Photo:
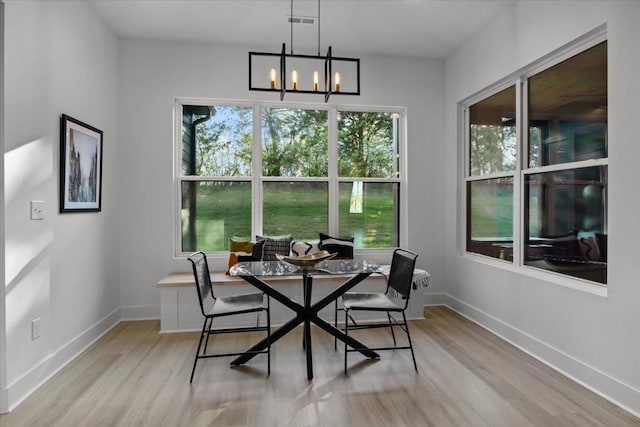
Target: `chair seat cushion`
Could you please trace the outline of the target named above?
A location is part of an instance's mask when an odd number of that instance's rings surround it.
[[[386,310],[395,311],[402,311],[404,307],[399,306],[394,300],[385,294],[379,293],[348,292],[343,295],[342,298],[344,308],[348,310],[358,309],[388,311]]]
[[[207,315],[219,316],[227,314],[233,314],[259,311],[263,309],[264,305],[264,294],[260,292],[256,293],[238,295],[217,297],[213,306]]]

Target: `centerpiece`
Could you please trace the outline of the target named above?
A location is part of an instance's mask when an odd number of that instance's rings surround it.
[[[306,255],[300,256],[289,256],[278,254],[276,254],[276,258],[280,261],[288,263],[298,267],[304,271],[314,270],[316,265],[317,264],[323,261],[329,260],[337,255],[337,253],[330,253],[325,250],[320,251],[316,252]]]

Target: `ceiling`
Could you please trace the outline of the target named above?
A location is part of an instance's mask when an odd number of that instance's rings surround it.
[[[320,51],[325,55],[327,46],[331,45],[335,56],[353,54],[375,54],[430,58],[445,58],[479,30],[487,25],[517,0],[320,0]],[[120,37],[205,43],[242,46],[252,50],[279,52],[283,42],[287,42],[287,51],[290,50],[291,27],[288,21],[292,4],[290,0],[84,0]],[[312,24],[293,24],[294,54],[318,54],[318,26],[316,21]],[[294,0],[292,15],[318,17],[318,0]]]

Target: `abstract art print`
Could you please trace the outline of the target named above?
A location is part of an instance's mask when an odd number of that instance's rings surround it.
[[[101,211],[102,148],[103,131],[63,114],[61,118],[61,156],[60,171],[61,175],[60,186],[60,213]]]

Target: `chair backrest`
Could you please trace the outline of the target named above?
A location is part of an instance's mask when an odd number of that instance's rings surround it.
[[[188,259],[192,264],[195,281],[200,305],[203,316],[211,310],[215,302],[215,295],[214,297],[207,260],[205,253],[201,252],[197,252],[188,257]]]
[[[418,255],[410,251],[402,249],[396,249],[393,254],[389,275],[388,283],[388,287],[396,291],[408,302],[411,291],[412,282],[416,259]]]

